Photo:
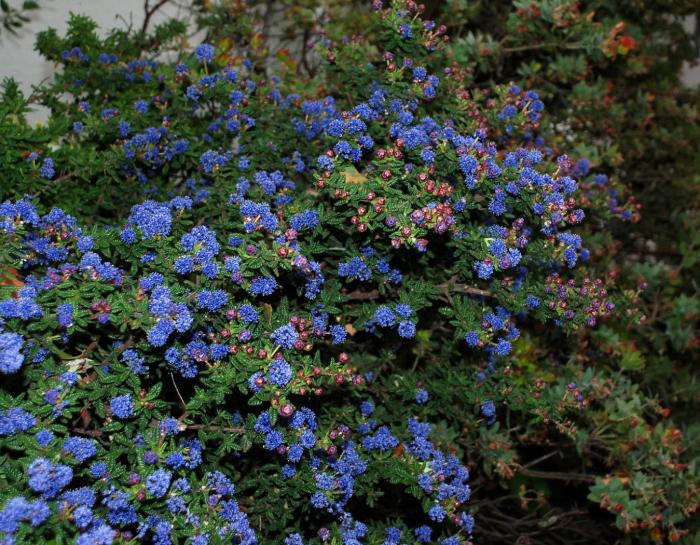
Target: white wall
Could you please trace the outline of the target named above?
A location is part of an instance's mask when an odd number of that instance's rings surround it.
[[[686,85],[693,86],[700,84],[700,48],[697,52],[697,59],[695,64],[693,66],[686,64],[683,76],[683,81]],[[696,28],[697,20],[698,15],[686,18],[685,25],[689,32],[693,32]]]

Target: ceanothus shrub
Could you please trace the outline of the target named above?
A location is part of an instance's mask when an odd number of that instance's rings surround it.
[[[64,70],[52,91],[70,90],[70,98],[53,100],[51,122],[35,132],[18,123],[24,138],[13,144],[5,201],[0,207],[2,285],[0,342],[2,467],[0,526],[3,543],[64,541],[80,545],[141,542],[160,544],[271,543],[467,543],[471,534],[469,470],[448,445],[434,439],[427,411],[431,393],[416,383],[414,401],[396,422],[384,410],[393,400],[374,391],[373,355],[388,347],[418,366],[410,348],[424,329],[454,351],[460,373],[471,374],[475,387],[512,355],[522,330],[540,322],[570,330],[592,326],[615,313],[633,315],[632,296],[579,269],[590,257],[577,227],[587,216],[579,198],[576,165],[534,136],[544,106],[535,92],[508,85],[496,96],[466,92],[438,52],[445,32],[418,18],[412,3],[377,10],[386,30],[387,49],[352,70],[369,83],[352,96],[330,96],[322,91],[342,86],[345,73],[334,63],[354,46],[318,41],[330,62],[325,79],[306,88],[279,78],[262,78],[248,61],[225,65],[207,43],[169,64],[144,56],[122,60],[111,41],[64,42]],[[497,405],[487,399],[474,408],[486,426],[496,420]],[[120,195],[96,203],[92,179],[98,187]]]

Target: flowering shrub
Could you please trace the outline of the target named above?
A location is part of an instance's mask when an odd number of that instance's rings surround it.
[[[0,218],[2,281],[0,349],[2,486],[0,531],[5,542],[68,541],[83,545],[127,542],[206,543],[467,543],[479,529],[478,486],[486,478],[468,467],[478,447],[485,474],[511,475],[518,468],[498,419],[502,406],[522,417],[525,437],[543,421],[577,442],[575,421],[589,404],[610,403],[596,375],[561,370],[561,376],[527,384],[519,367],[533,344],[567,343],[609,320],[638,325],[641,286],[614,282],[615,275],[596,274],[587,240],[601,224],[636,219],[636,206],[611,196],[605,178],[548,145],[539,131],[546,112],[538,93],[513,84],[486,89],[466,88],[465,71],[451,64],[446,29],[422,17],[415,3],[373,3],[374,41],[318,39],[315,48],[326,64],[316,79],[301,83],[289,75],[271,76],[249,58],[233,58],[208,42],[186,51],[177,46],[185,27],[172,23],[156,29],[153,37],[115,32],[100,40],[90,20],[76,16],[65,39],[50,31],[39,36],[39,50],[63,66],[54,83],[29,98],[51,108],[49,123],[33,130],[23,121],[28,103],[11,83],[5,83],[2,129],[9,134]],[[616,509],[620,488],[604,492],[601,483],[590,494]],[[662,455],[685,471],[671,436]],[[699,499],[691,480],[682,492],[691,504]],[[654,516],[639,499],[639,518]],[[651,485],[637,481],[640,496]]]

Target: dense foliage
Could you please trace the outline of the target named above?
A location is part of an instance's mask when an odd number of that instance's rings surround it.
[[[38,35],[38,51],[61,66],[54,81],[23,97],[14,81],[4,82],[0,121],[4,138],[0,200],[0,374],[0,531],[5,543],[348,543],[538,543],[697,540],[693,518],[700,501],[696,372],[698,299],[692,273],[700,255],[696,232],[697,96],[679,85],[681,62],[692,55],[690,37],[671,16],[687,14],[694,3],[674,2],[670,13],[652,9],[654,2],[622,2],[614,9],[597,2],[442,2],[425,8],[410,1],[356,6],[308,1],[271,15],[269,4],[192,3],[207,41],[189,47],[186,24],[175,20],[140,32],[116,30],[101,38],[90,19],[74,15],[66,37],[50,30]],[[31,128],[24,118],[35,103],[50,108],[47,123]],[[274,41],[275,16],[293,23]]]

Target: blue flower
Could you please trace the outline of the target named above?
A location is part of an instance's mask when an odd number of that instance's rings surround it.
[[[214,47],[205,43],[203,43],[196,47],[195,54],[197,59],[201,62],[211,62],[213,58],[214,54]]]
[[[477,262],[474,265],[478,278],[486,280],[490,279],[493,274],[494,270],[493,264],[489,259],[485,259],[485,260]]]
[[[302,538],[300,534],[296,533],[292,534],[291,534],[284,540],[284,545],[304,545],[303,539]]]
[[[0,317],[9,318],[18,318],[24,321],[43,316],[43,312],[40,306],[33,300],[34,294],[21,293],[25,290],[20,290],[19,298],[15,299],[7,299],[0,302]]]
[[[314,229],[318,223],[318,215],[315,211],[307,210],[302,213],[297,214],[290,219],[290,226],[297,231]]]
[[[41,499],[30,502],[18,496],[10,499],[0,513],[0,532],[7,533],[4,542],[13,543],[12,535],[18,528],[19,523],[23,521],[27,521],[33,526],[40,526],[52,513],[47,503]]]
[[[101,478],[105,476],[108,472],[108,468],[105,462],[95,462],[90,466],[90,470],[91,474],[94,478]]]
[[[19,370],[24,360],[24,355],[20,352],[24,342],[22,337],[15,333],[0,333],[0,372],[4,374],[10,374]]]
[[[158,321],[155,326],[148,330],[147,337],[148,341],[152,346],[157,347],[163,346],[175,329],[173,324],[169,317]]]
[[[423,404],[427,402],[429,398],[429,394],[428,393],[425,389],[421,388],[417,390],[414,400],[419,404]]]
[[[116,418],[123,419],[127,419],[132,416],[134,409],[134,405],[129,393],[112,398],[110,405],[112,413]]]
[[[430,518],[434,521],[438,522],[442,522],[446,515],[445,509],[441,505],[436,504],[429,510],[428,514]]]
[[[267,433],[266,436],[264,446],[267,450],[274,450],[278,447],[283,444],[283,435],[279,432],[274,430]]]
[[[248,304],[243,304],[238,308],[238,312],[240,317],[245,323],[250,324],[254,324],[259,321],[259,317],[256,310],[252,305]]]
[[[177,435],[180,431],[180,424],[176,419],[172,417],[168,417],[160,421],[160,432],[164,435]]]
[[[368,281],[372,275],[372,271],[361,257],[355,257],[347,263],[340,263],[338,267],[338,277],[346,277],[350,279],[357,279],[363,281]]]
[[[141,114],[146,114],[148,110],[148,102],[142,99],[139,100],[138,100],[134,103],[134,107],[135,111]]]
[[[525,301],[525,304],[527,308],[533,310],[539,307],[540,303],[540,299],[537,297],[533,295],[528,295]]]
[[[497,355],[502,356],[508,355],[511,351],[511,343],[505,339],[500,339],[496,344],[494,349]]]
[[[496,411],[495,406],[493,402],[489,400],[486,401],[481,404],[481,412],[484,416],[489,417],[489,418],[494,416]]]
[[[194,103],[198,102],[201,97],[201,90],[195,85],[189,85],[185,91],[185,96]]]
[[[138,227],[142,232],[143,239],[149,239],[158,236],[167,236],[170,232],[172,222],[172,218],[170,208],[167,204],[155,202],[156,201],[148,200],[140,204],[133,206],[128,220],[128,224]]]
[[[214,311],[218,310],[227,304],[228,298],[228,294],[222,290],[204,290],[197,294],[197,301],[199,306],[210,311]]]
[[[122,353],[121,357],[121,361],[129,365],[130,370],[136,375],[144,374],[149,370],[145,365],[144,360],[135,349],[127,349]]]
[[[500,239],[496,239],[489,244],[489,249],[490,253],[499,258],[503,256],[506,252],[507,248],[504,240]]]
[[[252,295],[259,295],[268,296],[272,294],[277,287],[277,283],[275,279],[271,277],[257,277],[252,280],[250,284],[249,291]]]
[[[405,318],[409,318],[413,313],[413,311],[409,305],[405,304],[397,304],[395,308],[396,313]]]
[[[413,77],[415,80],[422,81],[427,77],[427,70],[423,67],[415,67],[413,70]]]
[[[474,331],[470,331],[465,334],[465,340],[468,346],[472,347],[476,347],[479,343],[479,336],[478,332]]]
[[[488,208],[491,213],[497,216],[500,216],[504,214],[506,210],[505,196],[504,192],[501,191],[496,193],[495,197],[492,200]]]
[[[231,158],[230,153],[220,153],[214,150],[206,150],[200,157],[200,163],[206,173],[211,173],[219,170],[226,165],[226,164]]]
[[[35,438],[39,446],[43,448],[51,444],[55,438],[54,434],[49,430],[44,429],[36,433]]]
[[[35,417],[30,413],[19,407],[7,408],[7,411],[0,411],[0,436],[4,436],[13,435],[19,432],[29,431],[36,423]]]
[[[289,323],[283,326],[282,326],[272,333],[271,338],[276,344],[285,349],[291,349],[299,338],[299,334],[293,325]]]
[[[82,506],[77,507],[73,513],[73,518],[77,527],[82,529],[87,527],[93,521],[92,511],[90,508],[84,505],[80,505]]]
[[[378,450],[382,452],[395,448],[398,444],[399,440],[391,434],[387,426],[382,426],[376,430],[374,435],[365,436],[362,442],[362,447],[367,450]]]
[[[394,312],[386,306],[382,305],[375,312],[375,320],[383,327],[388,327],[394,324],[396,318]]]
[[[53,498],[73,480],[73,471],[69,466],[58,464],[54,465],[48,460],[44,458],[37,458],[28,466],[28,485],[32,490],[41,494],[45,498]]]
[[[63,449],[66,453],[71,454],[80,462],[82,462],[96,455],[97,451],[95,444],[90,439],[77,437],[70,437],[63,442]]]
[[[413,338],[416,333],[416,324],[411,321],[401,321],[398,327],[398,332],[401,337],[406,338]]]
[[[415,529],[414,531],[417,541],[424,543],[431,541],[431,537],[432,529],[428,526],[424,525]]]
[[[55,176],[55,172],[54,163],[53,159],[49,158],[45,158],[40,169],[40,172],[43,177],[50,180]]]
[[[287,385],[291,379],[293,374],[291,366],[284,360],[279,358],[274,360],[269,367],[268,373],[270,381],[273,384],[282,387]]]
[[[347,333],[345,328],[341,325],[334,325],[330,327],[330,331],[333,344],[341,344],[346,341]]]
[[[160,498],[165,495],[170,485],[172,476],[171,472],[163,469],[158,469],[154,473],[150,474],[146,480],[146,488],[151,495],[156,498]]]
[[[63,328],[69,328],[73,323],[73,306],[69,303],[65,303],[57,306],[57,314],[58,318],[59,326]]]
[[[112,545],[114,538],[114,529],[104,523],[100,523],[93,526],[88,532],[81,534],[76,541],[76,545]]]
[[[468,534],[472,533],[474,525],[474,517],[467,513],[463,512],[459,514],[459,523],[458,521],[459,526],[463,528]]]
[[[177,273],[183,275],[191,273],[194,269],[194,259],[190,256],[181,256],[176,259],[174,263],[174,268]]]

